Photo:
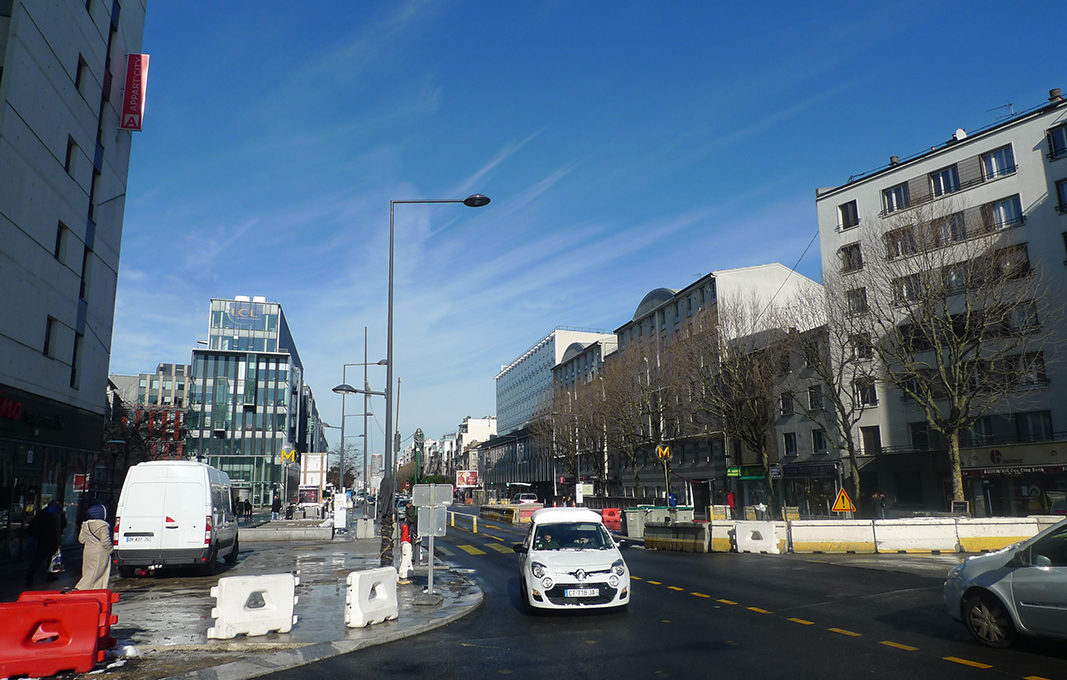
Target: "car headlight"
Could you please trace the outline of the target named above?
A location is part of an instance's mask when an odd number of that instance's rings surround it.
[[[538,562],[533,562],[531,565],[531,572],[535,578],[542,578],[547,572],[546,566]]]
[[[612,563],[611,571],[618,576],[622,576],[625,574],[626,568],[624,561],[621,558]]]

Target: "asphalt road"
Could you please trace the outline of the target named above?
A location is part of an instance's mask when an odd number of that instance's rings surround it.
[[[460,568],[470,569],[485,593],[485,604],[471,616],[438,631],[271,676],[283,680],[303,680],[307,677],[416,678],[713,678],[994,678],[1067,680],[1067,649],[1053,643],[1028,643],[1011,650],[990,650],[973,643],[961,625],[949,619],[940,598],[945,564],[916,569],[914,561],[841,556],[833,560],[796,555],[686,554],[630,549],[624,553],[635,579],[629,611],[531,615],[524,612],[519,600],[516,556],[510,549],[523,530],[480,521],[478,535],[452,527],[447,538],[437,540],[439,556]]]

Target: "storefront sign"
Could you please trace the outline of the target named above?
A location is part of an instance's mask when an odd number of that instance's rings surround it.
[[[1006,476],[1021,476],[1033,474],[1054,474],[1067,472],[1067,465],[1053,465],[1049,466],[1005,466],[965,469],[963,472],[966,477],[984,477],[1001,475]]]
[[[782,465],[784,478],[829,479],[836,479],[837,475],[837,467],[835,463],[818,462],[816,463],[796,463],[786,464]]]

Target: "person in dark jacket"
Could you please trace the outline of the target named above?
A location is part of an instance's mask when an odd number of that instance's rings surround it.
[[[273,499],[271,508],[272,514],[272,519],[276,520],[280,519],[281,505],[281,497],[276,494]]]
[[[66,524],[66,519],[60,511],[59,503],[53,500],[44,508],[37,512],[28,527],[28,534],[35,539],[35,545],[29,568],[26,575],[25,583],[27,587],[32,586],[36,575],[42,568],[47,569],[55,552],[59,548],[62,534]],[[46,578],[50,581],[57,578],[54,574],[47,572]]]

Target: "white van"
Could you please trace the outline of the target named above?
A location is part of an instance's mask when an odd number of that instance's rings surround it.
[[[153,569],[164,566],[199,566],[209,573],[214,573],[219,555],[224,555],[228,565],[236,562],[239,550],[237,520],[233,507],[229,476],[209,465],[193,461],[154,461],[137,464],[128,470],[118,502],[113,532],[114,557],[120,576],[131,577],[137,568]]]

